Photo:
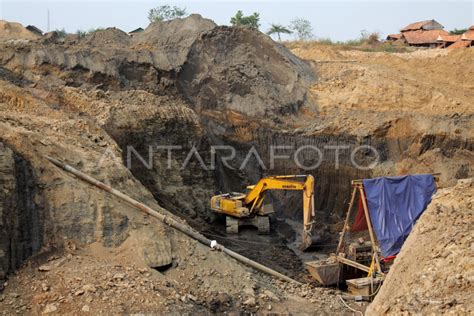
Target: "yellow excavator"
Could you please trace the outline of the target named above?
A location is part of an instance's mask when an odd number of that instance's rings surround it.
[[[312,235],[313,219],[315,215],[314,204],[314,178],[310,175],[287,175],[283,176],[271,176],[260,179],[257,184],[253,185],[247,187],[247,193],[237,193],[233,192],[214,196],[211,199],[211,209],[216,212],[226,215],[226,229],[227,233],[234,234],[238,233],[240,226],[249,225],[257,227],[259,234],[268,234],[270,230],[269,214],[273,213],[273,207],[271,203],[264,203],[265,195],[266,191],[273,190],[294,190],[303,192],[303,233],[300,248],[304,251],[316,242]]]

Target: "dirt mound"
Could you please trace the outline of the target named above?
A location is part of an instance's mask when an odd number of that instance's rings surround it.
[[[104,30],[99,30],[87,35],[83,43],[81,43],[92,47],[101,47],[105,48],[112,47],[125,47],[129,45],[131,39],[129,35],[121,30],[113,27],[114,28],[108,28]]]
[[[197,109],[220,110],[228,109],[238,111],[250,116],[264,115],[276,111],[280,114],[296,113],[301,105],[307,102],[306,95],[308,87],[317,79],[309,65],[297,58],[284,47],[272,41],[268,36],[247,28],[217,27],[202,35],[200,39],[196,41],[189,52],[187,61],[179,77],[179,86],[184,95],[192,102]]]
[[[23,27],[20,23],[12,22],[8,22],[4,20],[0,20],[0,41],[17,40],[23,39],[26,40],[33,40],[41,37],[37,35]]]
[[[157,94],[171,94],[183,96],[198,112],[203,109],[214,110],[238,110],[250,115],[276,112],[278,116],[297,112],[300,107],[311,102],[307,95],[308,88],[317,78],[309,64],[297,58],[286,48],[274,42],[267,36],[257,31],[246,28],[217,27],[213,22],[198,15],[192,15],[184,19],[153,23],[143,32],[131,38],[123,32],[113,28],[95,32],[75,44],[62,44],[47,48],[40,46],[33,50],[15,53],[13,57],[5,50],[0,53],[0,62],[9,63],[9,67],[15,68],[29,76],[40,66],[53,68],[48,73],[50,82],[61,85],[66,80],[70,86],[83,86],[87,89],[98,86],[105,90],[142,89]]]
[[[474,312],[474,257],[472,228],[474,223],[474,182],[472,178],[461,181],[453,188],[439,190],[430,205],[420,218],[404,245],[389,273],[380,291],[367,311],[367,315],[393,314],[398,315],[402,313],[415,314],[440,314],[449,313],[470,315]]]
[[[333,47],[328,45],[313,43],[307,43],[301,42],[291,43],[291,42],[285,44],[292,52],[301,58],[309,60],[323,61],[328,60],[343,59],[347,58],[343,54]]]
[[[184,64],[187,58],[188,52],[193,43],[198,39],[200,35],[215,28],[216,24],[211,20],[202,18],[199,14],[193,14],[188,17],[183,19],[176,19],[169,21],[151,23],[145,30],[145,31],[134,36],[133,41],[135,47],[148,49],[156,53],[155,59],[161,69],[165,70],[169,70],[177,68]]]

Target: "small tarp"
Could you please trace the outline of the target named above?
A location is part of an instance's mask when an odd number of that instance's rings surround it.
[[[367,222],[364,211],[363,207],[362,198],[364,197],[360,196],[358,202],[358,208],[351,231],[353,232],[364,231],[368,229]]]
[[[435,178],[430,174],[423,174],[421,175],[411,175],[396,177],[385,177],[363,180],[364,188],[372,224],[374,230],[381,249],[382,255],[386,257],[397,254],[400,250],[405,240],[411,232],[413,226],[431,201],[432,196],[436,191]]]

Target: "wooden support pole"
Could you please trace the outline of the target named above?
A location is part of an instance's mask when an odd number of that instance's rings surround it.
[[[370,239],[372,244],[373,254],[375,258],[377,271],[382,274],[382,271],[378,255],[378,250],[377,243],[373,229],[367,204],[365,196],[365,192],[362,184],[361,186],[360,184],[359,188],[363,206],[364,212],[368,227]]]
[[[345,220],[342,233],[340,237],[336,252],[336,256],[337,255],[341,252],[344,241],[345,236],[349,226],[350,217],[352,213],[353,203],[354,205],[355,197],[357,192],[357,188],[355,187],[354,187],[352,192],[350,201],[349,206]]]
[[[137,209],[158,219],[164,223],[209,247],[221,251],[240,262],[248,265],[258,270],[288,282],[292,282],[300,285],[301,283],[278,272],[230,250],[219,244],[215,241],[209,239],[192,228],[188,225],[180,222],[167,215],[158,212],[154,210],[142,203],[103,183],[74,168],[73,167],[53,158],[46,156],[45,158],[58,167],[74,175],[78,178],[103,190],[123,200],[133,206]]]

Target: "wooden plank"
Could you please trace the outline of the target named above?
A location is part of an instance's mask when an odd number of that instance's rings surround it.
[[[381,270],[380,262],[378,256],[377,242],[373,229],[369,212],[365,196],[364,188],[362,187],[359,188],[363,206],[363,208],[365,215],[371,240],[373,252],[373,254],[375,258],[377,271],[382,274],[382,268]]]
[[[366,266],[365,266],[359,263],[343,257],[341,256],[337,256],[336,259],[340,263],[348,265],[366,272],[369,273],[370,269],[370,267]]]
[[[352,193],[350,202],[346,217],[344,224],[342,233],[340,237],[336,252],[336,256],[337,255],[340,253],[343,243],[347,229],[348,229],[350,217],[352,213],[352,210],[355,199],[357,189],[358,188],[354,187]]]

